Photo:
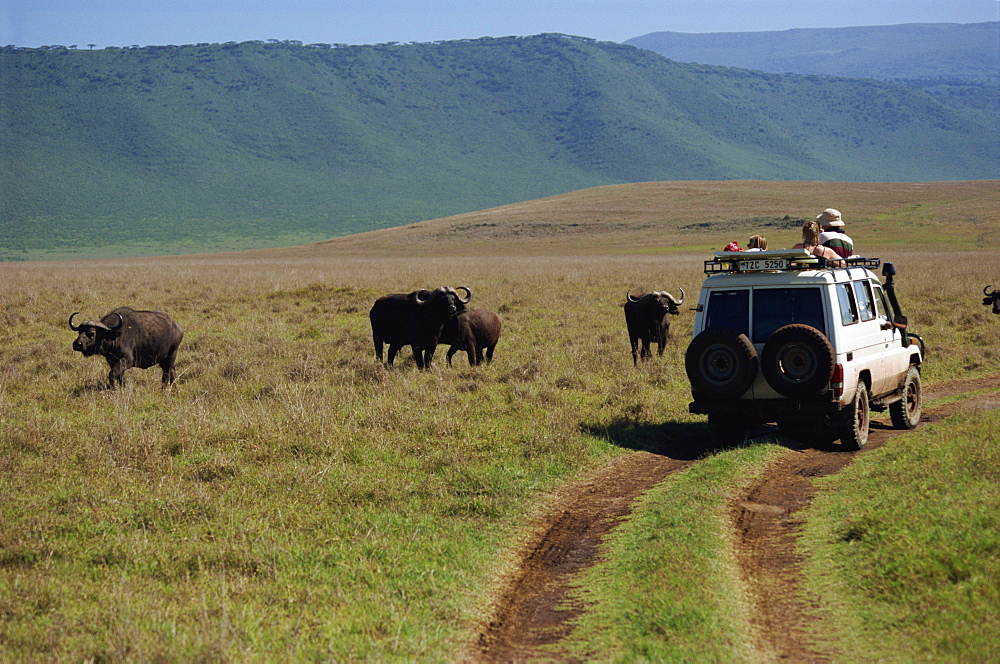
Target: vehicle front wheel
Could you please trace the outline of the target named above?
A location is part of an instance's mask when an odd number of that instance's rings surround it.
[[[913,429],[919,424],[922,408],[920,372],[912,365],[908,370],[904,382],[902,400],[889,406],[890,415],[893,426],[899,429]]]
[[[853,450],[859,450],[866,445],[869,433],[870,419],[869,397],[867,387],[864,382],[859,381],[854,398],[850,406],[844,411],[845,422],[840,431],[842,444],[847,448]]]

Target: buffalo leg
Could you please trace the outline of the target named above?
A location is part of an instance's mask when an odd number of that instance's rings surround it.
[[[388,348],[387,359],[387,365],[392,366],[396,355],[401,347],[393,343],[390,343]]]
[[[112,365],[108,376],[109,388],[113,390],[118,386],[123,385],[123,375],[128,366],[126,366],[124,362],[119,361]]]
[[[159,363],[163,373],[161,380],[162,386],[165,388],[174,383],[176,379],[176,375],[174,366],[176,357],[177,350],[175,347],[164,360]]]

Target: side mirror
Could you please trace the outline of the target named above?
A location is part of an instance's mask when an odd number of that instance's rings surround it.
[[[908,320],[906,316],[902,315],[898,315],[894,317],[893,323],[896,328],[905,330],[908,324]]]
[[[882,276],[887,277],[895,276],[896,272],[894,264],[890,262],[883,263]]]

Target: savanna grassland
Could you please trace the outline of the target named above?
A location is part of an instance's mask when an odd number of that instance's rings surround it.
[[[687,412],[689,393],[682,360],[693,316],[685,304],[664,357],[633,369],[620,306],[628,289],[684,289],[693,307],[708,247],[746,236],[757,219],[773,219],[772,246],[788,246],[798,238],[793,221],[829,204],[796,189],[759,208],[752,199],[779,197],[768,183],[746,184],[716,201],[710,189],[689,188],[692,228],[657,228],[682,198],[672,186],[651,190],[589,190],[575,204],[599,211],[599,218],[545,217],[551,199],[481,215],[485,235],[459,230],[469,216],[297,248],[239,254],[82,262],[0,264],[0,313],[7,329],[0,348],[0,660],[134,660],[265,661],[465,658],[490,607],[491,593],[528,526],[559,486],[635,449],[655,449],[658,438],[705,425]],[[682,555],[706,555],[694,574],[642,594],[596,579],[592,603],[619,618],[580,629],[602,638],[574,646],[596,658],[703,655],[723,662],[758,656],[744,644],[746,609],[724,552],[727,530],[715,506],[785,449],[777,442],[714,453],[641,506],[612,552],[639,546],[650,569],[677,564]],[[996,184],[958,183],[916,189],[868,191],[838,199],[860,245],[871,233],[882,259],[896,262],[902,307],[929,347],[924,384],[998,372],[1000,320],[979,303],[984,284],[1000,282],[1000,259],[984,245],[995,243]],[[471,369],[461,354],[449,368],[442,347],[431,371],[418,372],[405,351],[389,371],[375,361],[366,313],[377,296],[438,285],[467,286],[473,290],[471,306],[493,309],[505,326],[493,364]],[[168,311],[185,329],[174,388],[161,391],[157,369],[126,372],[124,390],[108,391],[106,362],[71,352],[70,312],[92,319],[122,304]],[[940,461],[963,470],[920,479],[934,504],[918,507],[933,514],[945,482],[960,504],[994,509],[936,527],[996,532],[997,497],[982,477],[997,465],[995,411],[936,424],[924,434],[939,441],[959,435],[975,453]],[[974,605],[974,612],[932,629],[952,636],[995,629],[995,597],[968,582],[945,599],[914,597],[920,608]],[[999,572],[995,549],[987,542],[954,564],[959,583]],[[655,520],[656,539],[641,524],[669,513],[672,501],[687,501],[684,537],[670,538],[678,524]],[[885,644],[862,634],[851,641],[859,659],[891,656]],[[840,586],[826,592],[834,609],[856,600],[870,609],[864,587],[845,597]],[[930,638],[917,657],[940,657],[940,641]],[[905,586],[909,569],[901,565],[884,573]],[[877,459],[863,475],[879,491]],[[638,640],[629,632],[639,624],[653,626]],[[830,483],[831,500],[851,489]],[[675,600],[695,608],[671,615]],[[909,612],[904,628],[913,631],[918,612]],[[678,651],[650,650],[675,640]]]

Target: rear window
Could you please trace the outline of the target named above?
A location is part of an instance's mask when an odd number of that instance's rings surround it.
[[[747,289],[711,291],[707,304],[705,327],[726,327],[747,335],[756,343],[764,343],[779,328],[792,323],[811,325],[826,334],[826,326],[820,288],[801,288],[754,288],[752,298],[752,321],[751,316],[751,292]]]
[[[753,310],[753,331],[752,340],[756,343],[764,343],[779,328],[789,324],[803,324],[812,326],[826,334],[825,321],[820,288],[785,288],[763,289],[754,289]]]
[[[748,335],[749,331],[749,290],[732,290],[728,291],[712,291],[709,296],[706,323],[706,328],[717,327],[726,327]]]

